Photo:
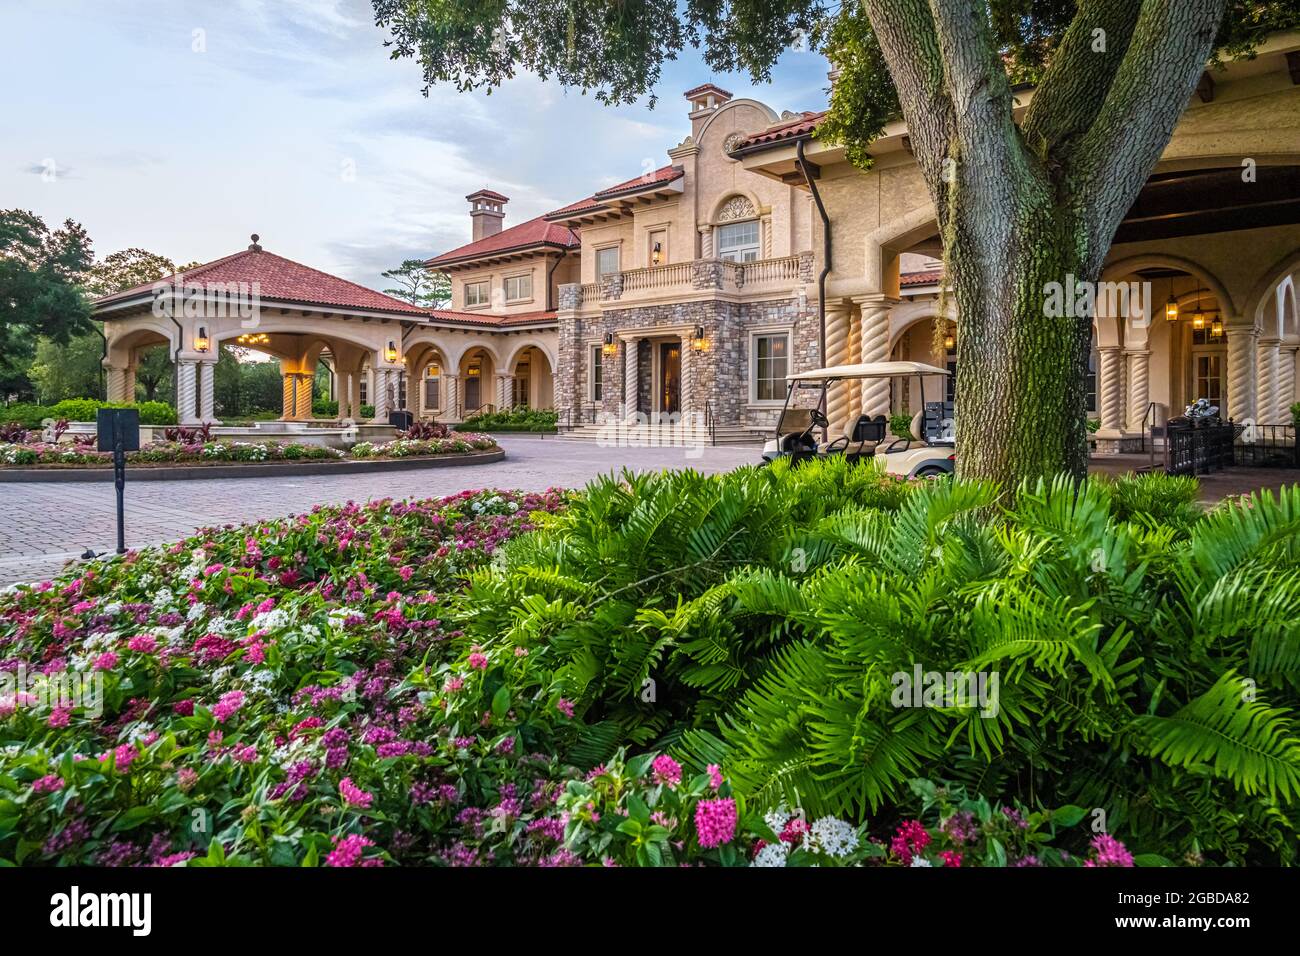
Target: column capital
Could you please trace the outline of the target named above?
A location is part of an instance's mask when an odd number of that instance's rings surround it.
[[[853,303],[862,307],[870,307],[891,308],[900,304],[901,300],[881,292],[856,295],[849,297]]]

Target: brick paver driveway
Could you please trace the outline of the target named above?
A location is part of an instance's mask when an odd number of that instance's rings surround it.
[[[508,454],[504,462],[470,467],[404,471],[382,474],[212,480],[130,482],[129,471],[126,492],[126,543],[129,548],[176,540],[203,526],[244,522],[299,513],[315,505],[388,497],[400,498],[437,496],[488,486],[538,491],[550,487],[580,487],[596,475],[627,467],[640,471],[687,467],[707,473],[722,472],[758,460],[758,447],[658,448],[606,448],[592,443],[516,436],[499,439]],[[0,585],[45,578],[89,548],[104,552],[115,547],[115,502],[112,482],[31,484],[0,482]]]

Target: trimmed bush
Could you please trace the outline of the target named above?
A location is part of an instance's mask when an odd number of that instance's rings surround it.
[[[177,420],[175,408],[163,402],[113,403],[84,398],[80,399],[66,399],[52,406],[26,405],[14,405],[0,408],[0,421],[17,421],[32,429],[39,428],[44,419],[65,419],[71,422],[94,422],[99,408],[138,408],[142,425],[166,425],[175,424]]]
[[[519,432],[553,432],[557,429],[558,412],[548,409],[532,409],[520,407],[500,412],[491,412],[470,418],[454,426],[455,430],[478,432],[488,431]]]

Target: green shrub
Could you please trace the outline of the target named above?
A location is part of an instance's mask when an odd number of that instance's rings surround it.
[[[44,419],[52,417],[48,407],[32,404],[14,404],[6,406],[0,406],[0,422],[17,422],[29,429],[35,429],[40,427]]]
[[[899,438],[907,439],[911,439],[911,423],[913,416],[910,412],[900,414],[891,414],[889,420],[890,433]]]
[[[360,417],[364,419],[369,419],[374,417],[375,413],[375,406],[368,404],[364,404],[360,406]]]
[[[318,399],[313,402],[312,412],[314,416],[324,418],[334,418],[338,416],[338,400],[324,400]]]
[[[695,773],[717,763],[747,802],[878,820],[901,812],[913,777],[938,779],[990,800],[1105,809],[1108,831],[1170,859],[1242,864],[1294,862],[1300,829],[1300,735],[1296,678],[1300,671],[1300,486],[1194,514],[1195,483],[1150,477],[1077,485],[1064,478],[1022,488],[1008,501],[993,483],[895,483],[872,470],[830,461],[705,477],[688,471],[604,478],[536,533],[509,544],[497,566],[474,573],[461,614],[462,651],[495,659],[513,701],[566,699],[575,719],[550,745],[580,766],[596,766],[622,748],[671,750]],[[995,699],[916,707],[895,693],[918,669],[932,675],[978,674],[995,683]],[[447,718],[469,722],[486,704],[475,698]]]
[[[138,408],[142,425],[166,425],[175,424],[177,420],[174,408],[166,403],[158,402],[124,403],[111,403],[82,398],[64,400],[52,406],[26,405],[13,405],[0,408],[0,421],[19,421],[29,428],[39,428],[44,419],[65,419],[71,422],[94,422],[99,408]]]
[[[557,428],[558,412],[548,409],[532,409],[524,407],[517,407],[507,411],[491,412],[470,418],[454,426],[458,431],[478,431],[554,432]]]

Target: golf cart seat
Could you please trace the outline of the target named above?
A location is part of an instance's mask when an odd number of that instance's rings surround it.
[[[843,454],[847,457],[871,457],[874,453],[877,443],[873,441],[854,441],[845,436],[830,441],[818,444],[818,454],[823,456],[833,454]]]

